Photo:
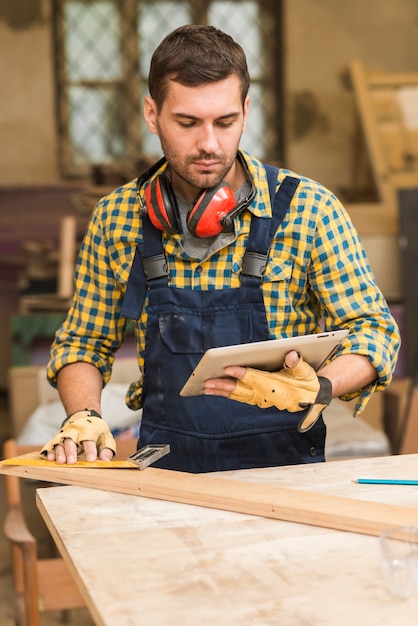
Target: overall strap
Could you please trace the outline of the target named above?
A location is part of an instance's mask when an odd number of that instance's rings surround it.
[[[299,183],[299,179],[294,177],[286,176],[275,194],[278,172],[277,168],[268,165],[264,165],[267,175],[269,187],[270,199],[274,198],[272,209],[272,219],[256,218],[253,214],[251,222],[250,234],[246,252],[244,256],[241,277],[241,285],[249,287],[259,286],[266,267],[268,255],[272,240],[278,228],[282,222]]]
[[[143,243],[137,245],[130,273],[121,311],[121,315],[127,319],[138,320],[140,316],[148,287],[151,283],[157,286],[163,286],[168,283],[169,274],[166,260],[163,249],[161,237],[163,233],[152,225],[148,215],[144,215],[142,220],[143,226]]]

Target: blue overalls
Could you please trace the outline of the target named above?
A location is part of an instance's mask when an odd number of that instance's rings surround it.
[[[325,427],[322,417],[308,433],[300,434],[297,429],[302,414],[275,409],[262,409],[225,398],[210,396],[181,397],[179,392],[203,354],[208,348],[270,339],[262,292],[260,285],[271,241],[288,208],[299,181],[288,176],[282,183],[274,198],[273,217],[269,219],[252,217],[251,229],[242,271],[240,288],[204,291],[187,290],[170,287],[160,231],[154,228],[146,215],[143,221],[144,233],[143,242],[136,252],[129,279],[122,312],[125,317],[138,319],[147,289],[149,298],[143,377],[143,414],[138,447],[150,444],[170,444],[170,454],[157,461],[153,466],[195,473],[324,461]],[[277,169],[265,165],[268,174],[270,194],[273,198],[277,177]]]

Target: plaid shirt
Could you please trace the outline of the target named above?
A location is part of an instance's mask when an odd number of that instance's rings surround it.
[[[266,313],[271,337],[276,338],[346,328],[351,330],[335,355],[351,353],[366,355],[376,370],[379,379],[357,394],[347,395],[344,400],[359,395],[354,414],[362,411],[372,393],[377,389],[382,389],[390,382],[395,365],[400,342],[399,331],[372,274],[357,233],[341,203],[331,192],[316,182],[284,169],[279,171],[278,186],[287,174],[299,178],[300,182],[286,215],[273,240],[262,285]],[[56,385],[56,375],[63,366],[79,361],[89,362],[99,368],[106,384],[109,380],[115,352],[124,341],[127,320],[121,316],[121,308],[136,247],[142,236],[141,218],[135,180],[119,188],[101,200],[93,212],[81,249],[76,270],[74,299],[66,320],[56,334],[48,367],[48,377],[52,385]],[[211,252],[206,259],[189,258],[182,245],[182,234],[162,235],[170,275],[170,284],[176,288],[200,290],[239,288],[241,265],[249,234],[251,212],[262,219],[271,217],[271,206],[265,169],[258,160],[243,152],[257,191],[256,196],[248,209],[235,219],[235,238],[229,245]],[[143,366],[147,305],[146,299],[140,320],[133,322],[140,370]],[[131,385],[127,394],[127,403],[132,408],[140,408],[142,384],[140,380]]]

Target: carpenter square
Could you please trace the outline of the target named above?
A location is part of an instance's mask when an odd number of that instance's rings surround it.
[[[153,445],[147,445],[141,448],[132,454],[128,457],[128,461],[134,464],[141,470],[145,468],[159,459],[166,455],[170,452],[170,444],[155,444]]]

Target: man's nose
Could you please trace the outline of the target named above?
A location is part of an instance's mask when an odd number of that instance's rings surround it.
[[[215,129],[211,126],[207,126],[202,128],[199,136],[198,143],[198,147],[201,152],[205,152],[207,154],[212,154],[216,152],[218,147],[218,142],[216,136]]]

